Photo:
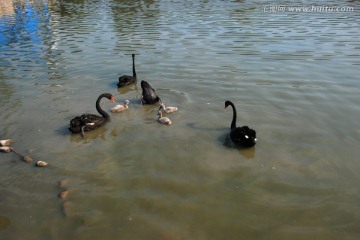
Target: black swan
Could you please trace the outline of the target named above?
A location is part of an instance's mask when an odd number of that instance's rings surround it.
[[[143,80],[142,82],[141,80],[142,96],[142,103],[145,104],[154,104],[161,101],[161,100],[157,95],[155,92],[155,91],[149,84],[149,83]]]
[[[124,75],[119,77],[119,79],[117,85],[119,88],[130,84],[135,83],[137,78],[135,68],[135,54],[132,54],[132,66],[133,76]]]
[[[92,114],[83,114],[74,118],[70,121],[70,125],[69,130],[73,133],[81,133],[83,137],[84,135],[84,131],[90,131],[99,127],[109,120],[110,120],[110,117],[108,113],[106,113],[102,108],[101,110],[100,103],[101,99],[105,97],[114,102],[114,97],[109,93],[102,93],[98,98],[96,102],[96,107],[97,111],[103,116],[100,116]]]
[[[251,147],[255,145],[257,140],[256,137],[256,131],[252,129],[251,129],[247,126],[240,127],[236,127],[237,112],[236,111],[235,105],[230,101],[225,101],[225,107],[226,109],[229,105],[232,107],[233,111],[233,118],[231,124],[231,126],[230,137],[234,144],[238,146],[247,147]]]

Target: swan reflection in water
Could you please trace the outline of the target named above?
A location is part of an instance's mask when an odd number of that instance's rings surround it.
[[[224,136],[223,137],[223,144],[224,146],[232,149],[236,149],[239,153],[241,155],[245,158],[247,159],[251,159],[255,157],[256,149],[255,147],[250,147],[252,148],[246,147],[238,146],[234,144],[234,143],[231,139],[229,133],[228,133]]]
[[[117,137],[119,136],[118,131],[116,127],[108,128],[108,124],[104,126],[96,129],[90,132],[86,132],[86,133],[83,137],[79,134],[70,134],[69,138],[70,142],[75,143],[88,143],[94,140],[99,139],[100,139],[104,141],[108,141],[112,140]]]

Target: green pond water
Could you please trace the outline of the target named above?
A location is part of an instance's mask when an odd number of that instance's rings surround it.
[[[12,146],[18,152],[32,157],[34,162],[29,164],[13,153],[0,153],[0,239],[190,239],[294,239],[360,239],[360,203],[360,97],[360,6],[358,1],[317,1],[316,5],[351,7],[354,11],[332,12],[290,12],[289,6],[312,5],[303,1],[274,2],[272,6],[260,1],[180,0],[129,1],[111,0],[64,0],[4,1],[0,9],[0,139],[14,139]],[[110,113],[111,121],[97,130],[86,133],[84,138],[68,131],[70,119],[83,113],[96,113],[95,100],[104,91],[113,94],[117,103],[130,99],[129,109],[121,113]],[[173,121],[170,127],[156,122],[158,105],[143,106],[140,102],[141,92],[140,81],[135,85],[117,89],[116,85],[119,75],[131,74],[131,53],[136,53],[136,67],[138,79],[148,81],[166,105],[179,107],[177,112],[167,115]],[[226,99],[234,102],[238,110],[237,126],[247,125],[256,130],[258,141],[254,148],[237,149],[228,144],[227,137],[232,117],[232,109],[223,109]],[[104,98],[101,107],[109,113],[114,104]],[[38,168],[33,165],[38,159],[48,162],[48,168]],[[288,7],[283,11],[274,11],[276,3]],[[69,195],[61,200],[58,194],[66,189]],[[66,180],[66,186],[59,186],[59,180]]]

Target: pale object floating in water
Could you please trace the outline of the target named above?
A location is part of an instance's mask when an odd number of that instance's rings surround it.
[[[124,105],[119,104],[112,108],[111,107],[111,112],[115,113],[116,112],[121,112],[129,108],[128,107],[128,106],[130,102],[129,100],[125,100]]]
[[[171,125],[172,122],[171,121],[169,118],[165,117],[162,116],[162,111],[158,111],[158,117],[159,115],[158,119],[158,123],[159,122],[166,125]]]
[[[0,149],[1,152],[8,153],[11,151],[11,148],[6,146],[1,146]]]
[[[4,140],[0,140],[0,146],[8,146],[12,144],[13,142],[14,141],[10,139],[6,139]]]
[[[176,111],[179,109],[176,107],[172,107],[170,106],[166,107],[162,101],[160,104],[160,109],[165,113],[171,113]]]
[[[38,167],[45,167],[49,164],[47,162],[43,161],[37,161],[35,165]]]

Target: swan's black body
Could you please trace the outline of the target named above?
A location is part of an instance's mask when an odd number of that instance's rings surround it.
[[[144,81],[141,81],[142,95],[142,103],[145,104],[153,104],[157,103],[162,100],[156,95],[155,90],[150,86],[148,82]]]
[[[97,111],[103,116],[100,116],[92,114],[83,114],[74,118],[70,121],[70,125],[69,130],[73,133],[80,133],[84,134],[84,131],[90,131],[99,127],[109,120],[110,120],[110,115],[100,108],[100,102],[103,97],[105,97],[114,102],[114,97],[109,93],[102,93],[98,98],[96,102],[96,107]]]
[[[232,120],[230,129],[231,129],[230,133],[230,137],[234,144],[238,146],[247,147],[251,147],[255,145],[257,140],[256,137],[256,131],[252,129],[247,126],[240,127],[236,127],[236,122],[237,114],[235,106],[231,101],[226,101],[225,103],[225,107],[226,109],[229,105],[232,107],[233,111],[233,118]]]
[[[134,83],[136,83],[137,78],[135,68],[135,54],[132,54],[132,66],[133,76],[124,75],[119,77],[119,79],[117,85],[119,88]]]

